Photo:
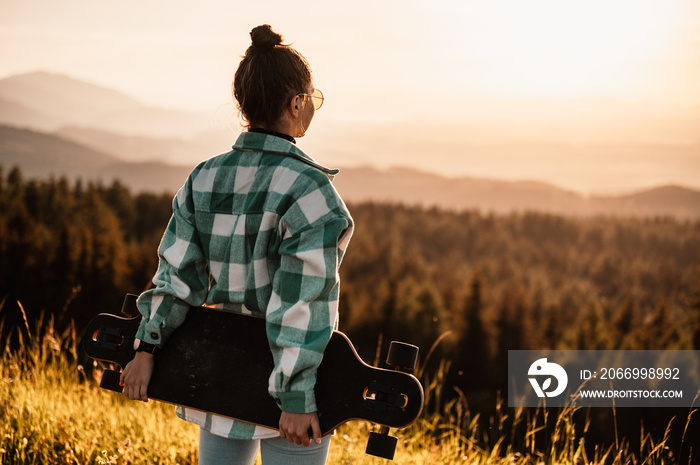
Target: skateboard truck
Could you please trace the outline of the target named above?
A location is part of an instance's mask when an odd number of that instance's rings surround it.
[[[408,373],[413,373],[417,362],[418,352],[418,347],[413,345],[392,340],[387,357],[387,363],[397,371]],[[388,426],[382,426],[379,432],[370,432],[366,449],[366,454],[392,460],[394,456],[398,438],[389,435],[390,429]],[[383,390],[381,386],[376,386],[377,396],[371,399],[366,397],[366,402],[370,401],[376,403],[380,403],[386,408],[392,408],[401,407],[402,401],[392,394],[387,393],[380,395]]]
[[[121,329],[108,326],[101,326],[96,329],[92,335],[92,339],[97,347],[107,350],[116,350],[125,342],[125,335]],[[127,294],[124,299],[121,311],[122,315],[132,318],[140,314],[139,313],[136,303],[138,296],[134,294]]]
[[[124,337],[119,329],[102,326],[94,333],[93,338],[97,346],[109,350],[115,350],[124,342]]]

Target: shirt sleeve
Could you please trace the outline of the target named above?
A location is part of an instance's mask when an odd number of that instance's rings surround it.
[[[277,401],[283,411],[294,413],[307,413],[317,411],[314,390],[317,369],[321,362],[323,354],[337,323],[339,288],[339,267],[352,232],[352,222],[350,217],[329,209],[323,213],[333,201],[332,194],[319,195],[319,190],[300,199],[296,209],[281,218],[285,229],[279,249],[280,257],[280,266],[273,279],[272,296],[268,306],[266,320],[268,339],[275,366],[269,380],[269,392]],[[300,223],[305,225],[298,229]]]
[[[194,222],[194,208],[192,198],[191,176],[186,183],[178,192],[173,201],[173,213],[158,249],[159,265],[153,280],[155,287],[141,294],[137,302],[138,307],[143,316],[141,323],[136,335],[137,339],[162,347],[171,333],[183,323],[190,306],[199,306],[204,303],[208,286],[208,270]]]

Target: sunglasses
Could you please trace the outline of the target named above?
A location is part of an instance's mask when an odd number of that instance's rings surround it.
[[[322,107],[324,101],[324,97],[322,93],[319,89],[315,89],[312,94],[303,93],[297,95],[307,98],[311,98],[312,102],[316,111]]]

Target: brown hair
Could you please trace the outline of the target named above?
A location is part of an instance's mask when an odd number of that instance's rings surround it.
[[[238,103],[238,107],[249,126],[263,126],[271,129],[279,119],[293,96],[300,93],[305,93],[312,78],[310,65],[304,57],[290,46],[282,44],[282,36],[273,31],[269,25],[261,25],[251,31],[252,44],[247,50],[236,72],[232,86],[232,93]]]

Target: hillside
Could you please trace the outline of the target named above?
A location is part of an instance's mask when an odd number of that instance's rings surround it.
[[[191,167],[170,165],[160,162],[126,162],[104,152],[52,135],[25,129],[0,126],[0,164],[6,171],[16,166],[20,168],[25,176],[31,178],[65,177],[73,182],[78,179],[100,181],[107,184],[116,179],[120,179],[134,191],[165,192],[175,192],[184,181]]]
[[[620,196],[586,198],[578,194],[545,183],[532,181],[508,181],[474,178],[448,178],[407,168],[397,168],[385,171],[367,167],[342,169],[334,184],[347,202],[378,201],[454,209],[476,209],[499,213],[518,211],[540,211],[569,215],[611,214],[636,216],[669,215],[681,218],[700,218],[700,192],[677,186],[667,186]],[[112,134],[74,129],[68,129],[58,133],[86,140],[90,147],[55,135],[0,125],[0,165],[7,169],[18,165],[27,177],[65,176],[72,180],[80,178],[110,183],[114,179],[119,179],[133,191],[166,192],[173,193],[182,185],[193,165],[163,163],[137,154],[133,157],[118,157],[116,153],[121,150],[127,153],[141,145],[152,149],[156,154],[161,144],[179,144],[177,140],[166,141],[146,138],[124,138]],[[218,153],[200,148],[204,158]],[[188,147],[195,151],[196,144]]]
[[[14,128],[6,126],[0,126],[0,162],[4,167],[19,166],[27,176],[36,177],[45,177],[49,175],[59,175],[66,174],[69,178],[82,177],[92,178],[97,175],[98,171],[106,166],[120,162],[116,158],[106,154],[58,137],[30,130]]]

